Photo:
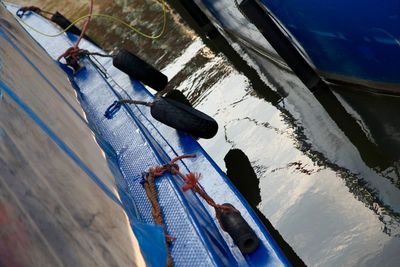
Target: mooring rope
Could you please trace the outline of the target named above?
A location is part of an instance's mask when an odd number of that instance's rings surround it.
[[[69,48],[62,54],[57,58],[57,62],[63,58],[65,59],[68,65],[72,65],[78,66],[79,64],[79,53],[80,49],[79,48],[79,44],[86,33],[89,27],[90,22],[93,12],[93,0],[89,0],[88,5],[89,3],[89,13],[85,23],[82,29],[81,33],[79,37],[73,46]]]
[[[85,35],[89,27],[90,22],[93,14],[93,0],[90,0],[89,3],[89,15],[83,27],[80,35],[74,46],[74,47],[78,48],[79,44],[80,43],[82,39]]]
[[[234,212],[240,213],[232,206],[217,204],[205,191],[198,183],[199,179],[201,178],[201,174],[197,173],[189,173],[185,175],[180,172],[178,164],[175,163],[178,161],[187,158],[195,158],[196,154],[187,154],[185,155],[179,156],[171,160],[168,164],[161,166],[156,166],[149,169],[142,182],[146,192],[146,194],[152,206],[152,215],[155,223],[161,225],[164,230],[165,237],[167,242],[168,259],[167,266],[173,266],[172,258],[170,254],[169,245],[175,238],[168,235],[162,215],[162,211],[158,199],[158,195],[155,184],[157,178],[168,172],[173,175],[177,175],[182,178],[185,183],[182,188],[184,192],[191,190],[200,195],[210,206],[214,207],[216,213],[216,217],[222,229],[224,230],[221,221],[219,217],[220,211],[227,212],[225,213]]]

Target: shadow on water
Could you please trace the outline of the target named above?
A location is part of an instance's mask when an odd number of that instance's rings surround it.
[[[356,113],[353,116],[355,120],[362,120],[368,128],[367,137],[384,151],[391,160],[400,161],[400,121],[397,116],[399,110],[400,100],[400,96],[395,96],[375,94],[363,94],[353,90],[346,90],[347,88],[343,86],[335,86],[334,88],[337,92],[342,100],[342,104],[346,105],[350,108],[349,113]]]
[[[226,174],[236,187],[239,188],[241,193],[249,203],[254,210],[278,245],[282,250],[293,266],[305,266],[304,262],[298,256],[287,242],[283,238],[280,234],[273,226],[269,220],[261,213],[257,207],[261,200],[259,185],[259,180],[248,158],[242,150],[238,149],[231,149],[226,155],[224,159],[227,171]]]
[[[357,122],[345,109],[331,91],[322,91],[322,90],[315,93],[314,95],[337,125],[344,133],[354,146],[355,145],[365,163],[371,168],[380,170],[384,170],[393,165],[393,161],[387,155],[380,147],[369,139],[361,127]]]
[[[252,206],[255,207],[261,202],[261,199],[259,185],[259,180],[255,172],[250,163],[249,159],[242,150],[238,149],[231,149],[226,155],[224,159],[227,170],[226,174],[234,184],[236,188],[240,188],[241,193]]]

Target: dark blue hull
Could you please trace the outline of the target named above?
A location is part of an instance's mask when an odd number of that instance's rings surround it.
[[[320,75],[326,79],[347,82],[398,93],[400,92],[400,77],[398,73],[400,66],[400,30],[398,26],[400,21],[400,3],[396,1],[367,3],[360,1],[304,1],[294,1],[290,0],[282,1],[263,0],[258,2],[264,6],[266,13],[270,13],[292,41],[309,61]],[[270,53],[271,47],[263,39],[254,27],[240,12],[237,4],[243,1],[209,0],[196,0],[197,5],[225,30],[254,46]]]

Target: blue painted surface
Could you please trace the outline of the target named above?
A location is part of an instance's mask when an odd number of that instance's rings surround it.
[[[347,76],[354,78],[391,83],[400,83],[398,72],[400,68],[400,2],[395,0],[389,1],[368,1],[356,0],[350,1],[342,0],[328,1],[306,0],[261,0],[297,40],[305,50],[317,68],[322,71]]]
[[[350,81],[368,81],[379,82],[399,86],[400,80],[398,73],[400,66],[400,9],[400,2],[395,0],[385,1],[366,1],[356,0],[352,1],[340,0],[333,1],[303,0],[259,0],[292,36],[306,53],[318,71],[331,76],[335,75]],[[251,42],[268,50],[269,46],[264,44],[261,35],[254,32],[254,27],[240,12],[235,5],[235,1],[225,0],[194,0],[203,10],[214,18],[217,23],[229,32],[233,32]]]
[[[183,182],[179,177],[166,175],[158,179],[157,184],[160,204],[162,208],[167,230],[170,235],[176,238],[171,248],[174,266],[291,266],[284,255],[248,205],[214,162],[192,137],[162,124],[153,119],[148,108],[135,106],[125,107],[111,120],[104,118],[104,112],[112,102],[121,98],[133,98],[139,100],[151,101],[153,97],[139,82],[130,80],[127,76],[113,67],[110,59],[100,59],[110,76],[105,78],[89,60],[82,61],[86,67],[74,75],[63,66],[77,91],[80,102],[87,116],[90,128],[95,132],[96,137],[106,154],[114,174],[122,203],[131,221],[132,228],[139,241],[143,255],[150,266],[159,266],[165,254],[162,231],[155,234],[150,204],[141,185],[142,173],[151,167],[164,164],[176,156],[194,152],[198,158],[179,162],[182,172],[202,172],[201,186],[219,203],[230,202],[239,210],[260,238],[261,244],[257,251],[244,257],[229,237],[220,227],[216,219],[214,210],[195,194],[190,191],[184,193],[181,189]],[[67,35],[49,39],[34,33],[30,33],[49,55],[54,59],[68,48],[75,37]],[[39,16],[32,14],[23,18],[31,25],[47,32],[59,32],[56,27]],[[81,48],[101,52],[101,50],[88,42],[83,42]],[[16,12],[16,6],[7,6],[12,12]],[[47,133],[52,133],[50,127],[43,126]],[[53,135],[55,141],[63,142]],[[160,249],[157,254],[155,247]]]

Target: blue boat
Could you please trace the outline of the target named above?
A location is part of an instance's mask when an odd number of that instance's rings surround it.
[[[60,32],[59,27],[34,12],[28,12],[21,17],[25,24],[19,24],[15,16],[19,6],[0,3],[0,170],[0,224],[2,231],[0,253],[2,266],[142,266],[164,266],[167,261],[167,247],[164,229],[154,223],[151,204],[144,185],[152,167],[165,166],[178,156],[195,154],[197,158],[181,159],[171,164],[184,173],[199,172],[204,176],[197,185],[218,203],[231,203],[253,230],[259,242],[255,250],[249,253],[242,253],[229,234],[222,229],[213,207],[192,190],[182,191],[185,181],[177,175],[163,174],[155,183],[167,234],[173,238],[169,248],[174,266],[291,266],[289,261],[254,212],[215,163],[191,135],[171,128],[154,119],[148,107],[136,105],[124,106],[110,119],[104,116],[111,104],[122,99],[133,99],[145,102],[154,102],[154,96],[140,83],[114,67],[109,57],[83,57],[79,71],[75,72],[56,59],[77,41],[78,35],[65,33],[53,38],[45,37],[32,29],[37,29],[53,36]],[[89,41],[83,39],[79,47],[93,53],[105,54],[101,49]]]
[[[267,41],[261,33],[271,31],[275,24],[305,60],[324,80],[333,83],[352,85],[363,90],[369,90],[395,94],[400,92],[400,77],[397,72],[400,67],[400,30],[398,26],[400,21],[400,6],[397,1],[377,2],[353,1],[309,1],[237,0],[233,1],[225,0],[193,0],[195,1],[179,1],[188,7],[192,3],[188,10],[196,19],[204,24],[193,4],[200,8],[217,27],[221,28],[237,42],[251,48],[261,54],[280,62],[284,62],[281,57],[281,49],[273,44],[274,40],[270,39]],[[261,25],[271,18],[273,23],[256,28],[253,24],[257,19]],[[256,14],[255,9],[260,9],[263,14]]]

